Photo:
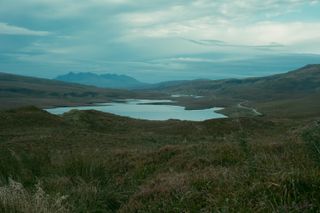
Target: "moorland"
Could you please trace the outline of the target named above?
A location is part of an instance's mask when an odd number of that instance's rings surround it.
[[[0,212],[7,212],[316,212],[320,210],[320,65],[309,65],[300,69],[283,74],[259,78],[240,79],[183,81],[177,84],[162,84],[157,87],[135,90],[120,90],[99,88],[48,80],[2,74],[0,76]],[[206,108],[214,106],[224,107],[223,113],[230,117],[226,119],[215,119],[199,122],[174,120],[160,121],[139,120],[91,110],[87,111],[74,110],[59,116],[51,114],[41,109],[47,107],[89,104],[127,98],[160,98],[172,98],[179,105],[192,109]],[[186,94],[202,96],[196,99],[191,96],[172,97],[173,94]]]

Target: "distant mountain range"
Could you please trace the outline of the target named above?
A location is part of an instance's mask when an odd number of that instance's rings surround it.
[[[149,85],[146,83],[141,82],[134,78],[126,75],[108,74],[104,74],[100,75],[93,73],[88,72],[82,73],[76,73],[70,72],[70,73],[56,77],[55,80],[74,83],[99,87],[104,88],[125,89],[134,89],[139,88],[146,87]]]
[[[80,105],[98,102],[106,102],[109,100],[128,98],[159,99],[174,99],[176,105],[187,107],[189,109],[201,109],[215,107],[221,107],[225,108],[225,113],[229,116],[239,116],[239,110],[251,113],[257,111],[264,115],[283,117],[311,117],[320,115],[320,65],[315,64],[306,66],[296,70],[282,74],[256,78],[212,80],[174,81],[155,84],[148,84],[142,83],[128,76],[110,75],[98,75],[90,73],[69,73],[68,75],[57,77],[61,81],[20,76],[9,74],[0,73],[0,108],[8,108],[27,105],[33,105],[42,107],[68,105]],[[125,88],[125,90],[99,88],[97,87],[121,88]],[[93,84],[98,87],[89,86],[80,84]],[[75,82],[79,84],[62,82],[62,80],[70,82]],[[128,91],[128,88],[134,88],[135,90]],[[192,98],[197,96],[202,98]]]

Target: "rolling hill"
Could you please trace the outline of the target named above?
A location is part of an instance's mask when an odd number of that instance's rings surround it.
[[[182,84],[157,88],[161,91],[171,94],[186,94],[204,96],[204,98],[197,99],[189,98],[180,98],[179,100],[181,105],[185,105],[191,108],[199,108],[215,106],[220,106],[227,107],[228,113],[232,111],[236,111],[240,108],[236,106],[240,103],[257,108],[265,114],[276,116],[284,115],[289,116],[312,116],[320,114],[320,65],[308,65],[299,69],[282,74],[274,75],[265,77],[241,79],[211,80],[199,80],[183,82]]]
[[[137,120],[94,111],[73,111],[60,116],[55,116],[34,107],[29,107],[0,112],[0,212],[33,212],[40,209],[44,212],[220,212],[221,210],[229,212],[268,212],[272,210],[278,212],[320,212],[320,197],[319,154],[315,148],[320,146],[320,126],[315,124],[313,119],[309,120],[253,118],[221,119],[199,122],[177,121],[153,121]]]
[[[69,83],[53,80],[25,77],[7,74],[0,74],[0,97],[1,103],[0,108],[6,108],[29,105],[34,105],[39,107],[58,106],[68,105],[68,106],[88,104],[96,102],[105,102],[113,99],[130,98],[169,98],[175,101],[173,104],[183,106],[189,109],[202,109],[214,107],[221,107],[225,108],[221,112],[231,117],[264,115],[274,117],[310,117],[319,116],[320,112],[320,65],[308,65],[299,69],[287,73],[258,78],[236,79],[214,80],[203,80],[185,81],[165,82],[157,84],[148,85],[142,89],[130,90],[108,89],[82,85],[73,83]],[[171,96],[176,94],[188,95],[190,96]],[[194,95],[198,96],[196,99]]]
[[[113,99],[128,98],[133,98],[155,96],[154,92],[152,95],[145,92],[132,92],[125,90],[97,88],[99,87],[88,86],[72,83],[67,83],[55,80],[44,79],[38,78],[21,76],[3,73],[0,73],[0,109],[6,109],[14,107],[19,107],[29,105],[34,105],[40,107],[65,106],[81,105],[99,102],[105,102]]]
[[[286,73],[264,77],[239,79],[211,80],[198,80],[181,82],[180,84],[171,86],[171,85],[158,87],[160,89],[172,93],[177,93],[199,95],[208,95],[212,94],[217,95],[226,96],[234,98],[254,100],[264,100],[304,96],[313,93],[320,92],[320,65],[308,65],[297,70]]]
[[[320,164],[319,149],[320,145],[319,78],[319,66],[312,65],[289,73],[268,77],[237,80],[181,82],[170,86],[163,84],[160,90],[172,94],[195,94],[204,96],[197,99],[191,96],[173,97],[180,104],[197,107],[220,103],[226,106],[226,113],[232,114],[239,111],[252,111],[253,107],[267,116],[207,120],[202,122],[181,121],[177,120],[159,121],[137,120],[91,110],[87,111],[71,111],[60,116],[53,115],[35,107],[27,107],[0,111],[0,212],[32,212],[36,209],[45,212],[270,212],[320,212],[320,206]],[[42,79],[4,74],[0,74],[0,105],[10,108],[22,105],[71,104],[88,103],[93,100],[101,100],[124,97],[155,97],[157,93],[133,92],[105,89]]]

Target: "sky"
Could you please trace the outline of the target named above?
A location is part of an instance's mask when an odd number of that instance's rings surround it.
[[[241,78],[267,75],[289,71],[308,64],[320,63],[320,0],[154,0],[0,0],[0,72],[47,78],[51,78],[70,72],[82,72],[126,74],[146,82],[157,82],[171,80],[206,78],[212,79],[231,78]]]

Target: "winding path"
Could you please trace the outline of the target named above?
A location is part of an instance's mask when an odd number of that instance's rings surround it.
[[[263,114],[259,112],[254,108],[248,107],[243,105],[243,104],[248,102],[249,101],[245,101],[240,103],[236,106],[239,108],[240,108],[252,111],[254,115],[255,114],[256,116],[260,116],[263,115]]]

